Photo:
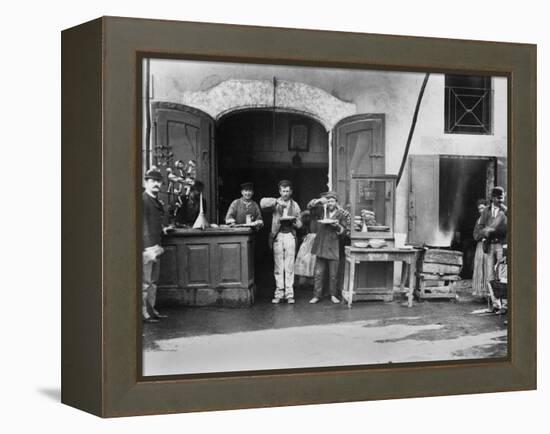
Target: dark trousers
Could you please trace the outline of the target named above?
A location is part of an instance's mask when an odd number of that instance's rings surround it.
[[[322,297],[323,285],[325,273],[328,270],[329,293],[333,296],[337,296],[338,291],[337,289],[339,261],[316,257],[316,260],[314,272],[314,296],[320,298]]]
[[[150,261],[146,263],[143,263],[142,288],[142,312],[143,318],[148,318],[152,315],[157,314],[155,307],[156,302],[157,284],[160,272],[160,263],[159,265],[160,257],[155,261]]]

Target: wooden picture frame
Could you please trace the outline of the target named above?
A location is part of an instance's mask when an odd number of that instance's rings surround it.
[[[62,40],[62,402],[99,416],[107,417],[428,396],[536,389],[536,45],[396,36],[107,17],[103,17],[63,31]],[[426,72],[479,73],[508,77],[508,183],[511,256],[510,261],[510,316],[508,357],[499,359],[343,367],[142,378],[140,371],[139,271],[141,267],[139,197],[141,120],[141,59],[152,54],[170,58],[292,65],[300,65]]]

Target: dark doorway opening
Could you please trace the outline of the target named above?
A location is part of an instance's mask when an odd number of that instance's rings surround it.
[[[488,190],[494,185],[495,159],[490,158],[450,157],[440,156],[439,214],[440,230],[447,233],[452,233],[451,249],[463,251],[463,265],[461,277],[467,279],[472,277],[476,243],[473,238],[473,230],[479,215],[476,204],[479,199],[486,199]]]
[[[278,197],[277,183],[282,179],[289,179],[293,184],[293,198],[304,211],[309,201],[328,189],[328,134],[320,123],[306,116],[292,113],[284,113],[261,110],[250,110],[227,115],[219,121],[216,134],[216,143],[218,159],[219,222],[223,224],[229,204],[240,195],[240,183],[245,182],[253,182],[255,186],[254,200],[259,203],[261,197]],[[255,278],[257,286],[257,298],[267,299],[272,297],[274,288],[273,267],[273,257],[268,245],[268,237],[271,227],[271,213],[262,213],[265,227],[256,234],[255,251]],[[291,140],[291,130],[296,125],[306,132],[307,151],[302,141],[300,150],[296,150]]]

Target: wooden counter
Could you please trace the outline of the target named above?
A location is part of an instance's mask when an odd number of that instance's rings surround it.
[[[209,229],[204,230],[190,229],[177,229],[164,238],[163,243],[164,253],[161,257],[160,274],[157,297],[159,305],[209,306],[213,305],[228,306],[248,306],[254,302],[255,285],[254,280],[254,232],[248,228]]]

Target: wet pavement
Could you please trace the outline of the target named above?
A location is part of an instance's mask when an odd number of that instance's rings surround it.
[[[357,302],[350,310],[344,303],[334,304],[327,298],[314,305],[308,304],[312,292],[307,290],[296,291],[296,304],[272,305],[269,299],[261,299],[252,307],[236,308],[207,307],[197,308],[165,308],[161,311],[170,317],[157,324],[143,324],[144,375],[162,375],[243,370],[255,370],[444,360],[491,358],[505,357],[507,353],[507,329],[504,316],[471,314],[484,308],[486,304],[469,296],[467,282],[463,282],[458,301],[429,301],[417,302],[409,309],[401,298],[390,303],[376,302]]]

